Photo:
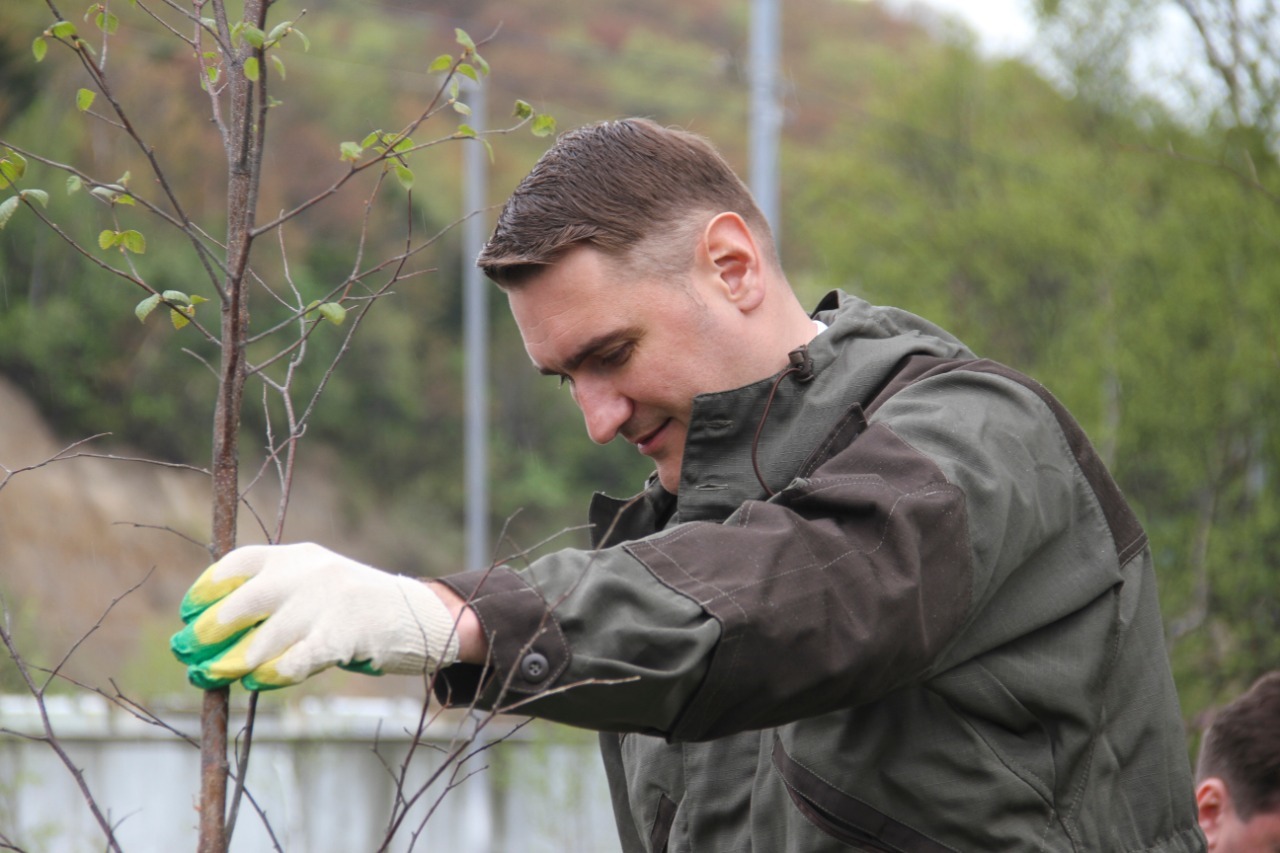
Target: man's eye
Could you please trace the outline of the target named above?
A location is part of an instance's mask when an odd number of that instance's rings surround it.
[[[632,346],[629,344],[611,351],[601,356],[599,360],[602,365],[608,367],[615,367],[620,366],[628,361],[633,350]]]

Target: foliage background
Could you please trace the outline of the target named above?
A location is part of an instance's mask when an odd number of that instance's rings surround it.
[[[979,352],[1028,372],[1052,388],[1084,424],[1148,527],[1158,562],[1171,653],[1188,723],[1280,661],[1280,512],[1275,481],[1280,448],[1274,413],[1280,408],[1280,184],[1273,138],[1216,109],[1181,114],[1137,92],[1123,75],[1122,47],[1058,35],[1056,78],[1021,61],[982,59],[962,27],[923,25],[869,2],[790,0],[784,6],[783,258],[793,283],[808,303],[833,286],[924,314],[955,332]],[[641,114],[703,133],[746,173],[748,4],[724,0],[439,2],[423,8],[384,0],[323,0],[306,5],[310,53],[286,44],[289,77],[277,90],[273,139],[290,141],[268,151],[262,211],[293,206],[339,173],[337,143],[408,118],[412,101],[433,85],[426,63],[452,43],[453,27],[496,38],[486,48],[494,113],[521,96],[556,116],[562,129],[604,118]],[[315,417],[301,459],[340,485],[340,513],[352,528],[377,529],[381,566],[432,575],[457,569],[462,549],[461,248],[452,231],[422,263],[424,274],[374,310]],[[0,234],[0,371],[34,398],[67,441],[104,430],[155,457],[204,465],[208,455],[202,422],[215,381],[184,346],[209,357],[195,337],[132,316],[136,295],[73,255],[30,216],[16,216]],[[579,521],[591,489],[632,493],[646,474],[645,462],[625,446],[592,447],[568,396],[532,373],[501,298],[494,296],[491,364],[493,528],[507,533],[494,553],[517,551]],[[73,108],[73,63],[31,60],[30,41],[48,24],[42,4],[8,4],[0,34],[0,128],[55,158],[84,157],[102,173],[142,172],[135,152]],[[182,106],[192,95],[187,62],[155,26],[124,9],[113,62],[129,63],[127,99],[164,127],[162,158],[193,210],[216,214],[223,199],[208,135]],[[319,295],[346,276],[353,259],[342,228],[362,199],[351,197],[287,228],[290,271],[305,293]],[[416,163],[415,230],[431,234],[461,215],[460,152],[455,146]],[[498,205],[546,146],[540,139],[496,139],[490,201]],[[197,278],[181,248],[152,238],[144,261],[156,286],[186,290]],[[55,195],[56,217],[88,245],[105,223],[101,209]],[[259,250],[254,263],[266,277],[281,275],[280,261]],[[337,336],[316,335],[313,346],[336,347]]]

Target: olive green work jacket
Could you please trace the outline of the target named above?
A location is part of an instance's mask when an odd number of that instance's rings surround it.
[[[794,357],[795,370],[740,389],[696,398],[676,497],[654,484],[630,502],[598,497],[591,510],[596,549],[556,551],[518,572],[504,567],[452,576],[445,582],[472,602],[492,647],[491,667],[457,665],[441,672],[438,694],[452,704],[478,703],[598,730],[623,847],[627,853],[701,853],[862,850],[919,851],[1202,851],[1183,729],[1165,649],[1150,551],[1141,526],[1076,422],[1042,386],[1002,365],[978,359],[947,333],[913,315],[833,292],[813,315],[830,326]]]

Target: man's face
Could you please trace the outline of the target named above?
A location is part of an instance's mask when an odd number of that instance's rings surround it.
[[[544,374],[562,377],[583,413],[590,439],[602,445],[620,435],[655,462],[661,485],[674,494],[677,490],[693,398],[698,394],[732,389],[770,374],[758,375],[741,322],[741,312],[717,287],[713,277],[690,274],[684,282],[658,281],[638,276],[623,264],[587,247],[578,247],[507,296],[532,363]]]
[[[1255,812],[1246,822],[1235,809],[1225,785],[1220,779],[1210,778],[1199,786],[1196,793],[1199,810],[1199,821],[1208,841],[1208,848],[1211,853],[1280,853],[1280,811]]]

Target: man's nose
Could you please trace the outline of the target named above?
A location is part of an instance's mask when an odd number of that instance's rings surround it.
[[[578,382],[574,387],[574,397],[584,416],[588,434],[592,441],[598,444],[607,444],[615,438],[622,426],[630,419],[633,409],[632,402],[609,383],[587,380]]]

